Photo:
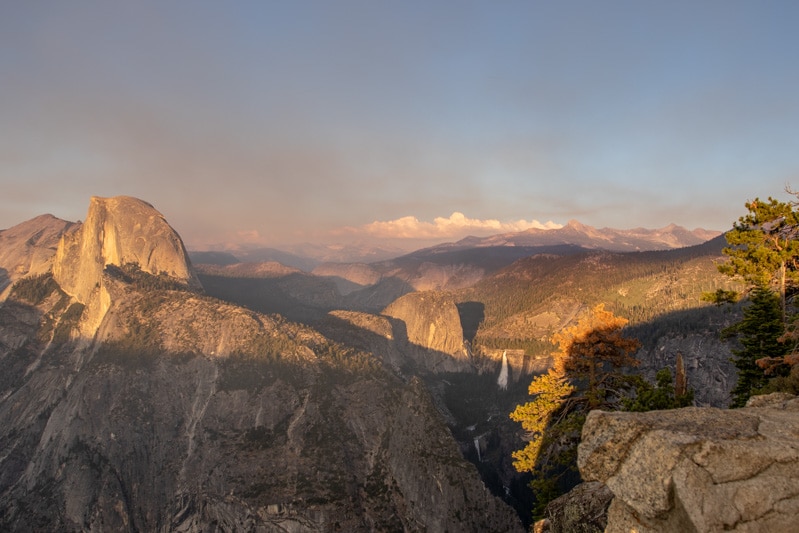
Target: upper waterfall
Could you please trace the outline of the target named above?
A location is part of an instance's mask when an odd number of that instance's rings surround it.
[[[503,351],[501,371],[497,380],[497,384],[501,390],[506,390],[508,383],[508,368],[507,351]]]

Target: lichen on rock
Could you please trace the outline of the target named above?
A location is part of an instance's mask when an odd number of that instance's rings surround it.
[[[796,515],[799,510],[799,415],[799,399],[778,394],[753,399],[747,408],[734,410],[694,407],[674,410],[637,413],[592,411],[587,418],[578,452],[578,463],[583,480],[605,483],[615,496],[608,512],[607,532],[728,531],[792,531],[796,526]]]

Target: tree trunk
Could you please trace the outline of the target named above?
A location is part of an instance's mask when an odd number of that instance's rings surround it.
[[[787,316],[786,293],[786,265],[784,259],[780,264],[780,299],[782,314],[782,318],[783,324],[787,325]]]
[[[684,396],[687,392],[687,382],[685,369],[682,355],[679,351],[677,354],[676,363],[675,392],[675,397]]]

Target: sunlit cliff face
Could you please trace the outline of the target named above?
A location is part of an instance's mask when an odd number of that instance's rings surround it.
[[[120,266],[134,262],[145,272],[156,275],[163,273],[190,286],[199,286],[199,282],[192,271],[188,257],[180,237],[169,225],[161,214],[148,203],[131,197],[120,196],[111,198],[92,197],[86,220],[78,230],[61,238],[53,266],[54,277],[63,290],[87,306],[93,327],[97,326],[110,305],[110,298],[102,278],[104,268],[111,264]]]
[[[85,304],[100,281],[101,274],[106,265],[113,264],[121,266],[127,263],[136,263],[143,271],[156,275],[163,273],[194,286],[199,283],[190,268],[190,263],[179,235],[171,228],[162,215],[149,204],[134,198],[121,196],[110,198],[92,197],[86,220],[78,231],[64,237],[59,245],[53,270],[56,279],[64,290]]]

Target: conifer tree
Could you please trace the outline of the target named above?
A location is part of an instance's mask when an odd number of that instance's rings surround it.
[[[559,361],[565,373],[575,379],[584,379],[587,383],[584,393],[589,408],[597,408],[608,400],[607,394],[611,387],[615,385],[621,368],[638,366],[639,361],[630,355],[640,348],[640,341],[622,336],[622,328],[628,323],[627,319],[615,316],[612,312],[605,309],[603,304],[599,304],[585,317],[576,324],[554,335],[553,339],[560,348]]]
[[[535,492],[537,504],[534,514],[538,516],[542,513],[546,504],[568,488],[559,481],[570,473],[576,476],[576,450],[585,416],[591,408],[612,408],[620,404],[620,394],[629,382],[621,372],[622,367],[637,366],[638,362],[632,355],[640,346],[639,341],[622,336],[622,329],[628,320],[616,316],[599,304],[575,324],[554,335],[553,340],[558,346],[552,370],[533,379],[528,390],[535,399],[517,407],[510,415],[511,419],[522,424],[529,437],[528,445],[513,453],[514,467],[520,472],[530,472],[534,475],[531,485]]]
[[[766,385],[769,378],[786,372],[796,358],[787,343],[781,342],[795,340],[796,318],[788,306],[790,293],[799,285],[799,213],[796,209],[797,202],[785,203],[770,197],[766,202],[756,199],[745,204],[748,214],[739,218],[725,237],[729,245],[723,250],[730,260],[718,266],[719,271],[741,280],[746,284],[750,302],[745,309],[742,321],[725,330],[725,335],[737,335],[744,348],[733,351],[736,356],[733,361],[738,369],[738,381],[733,392],[732,407],[742,407],[754,392]],[[788,189],[789,194],[798,194]]]
[[[799,240],[796,235],[799,224],[799,214],[791,203],[782,202],[770,197],[767,202],[756,199],[744,205],[749,212],[733,224],[733,229],[726,233],[725,237],[729,246],[722,251],[730,258],[726,263],[719,265],[719,271],[742,280],[750,287],[774,287],[780,296],[783,323],[787,323],[786,297],[788,286],[799,282]]]
[[[661,369],[656,376],[656,385],[652,385],[640,376],[635,376],[635,397],[623,399],[624,409],[628,411],[641,412],[656,410],[671,409],[690,406],[693,402],[694,396],[693,390],[688,388],[684,381],[680,379],[679,362],[677,376],[673,381],[671,372],[668,367]]]
[[[743,348],[732,351],[736,357],[732,360],[738,370],[738,381],[732,392],[733,399],[730,407],[743,407],[754,392],[766,385],[768,378],[763,369],[756,364],[758,360],[783,356],[787,348],[779,341],[784,332],[780,299],[772,290],[762,286],[758,286],[750,292],[749,304],[744,308],[742,321],[725,330],[725,335],[736,335]]]

